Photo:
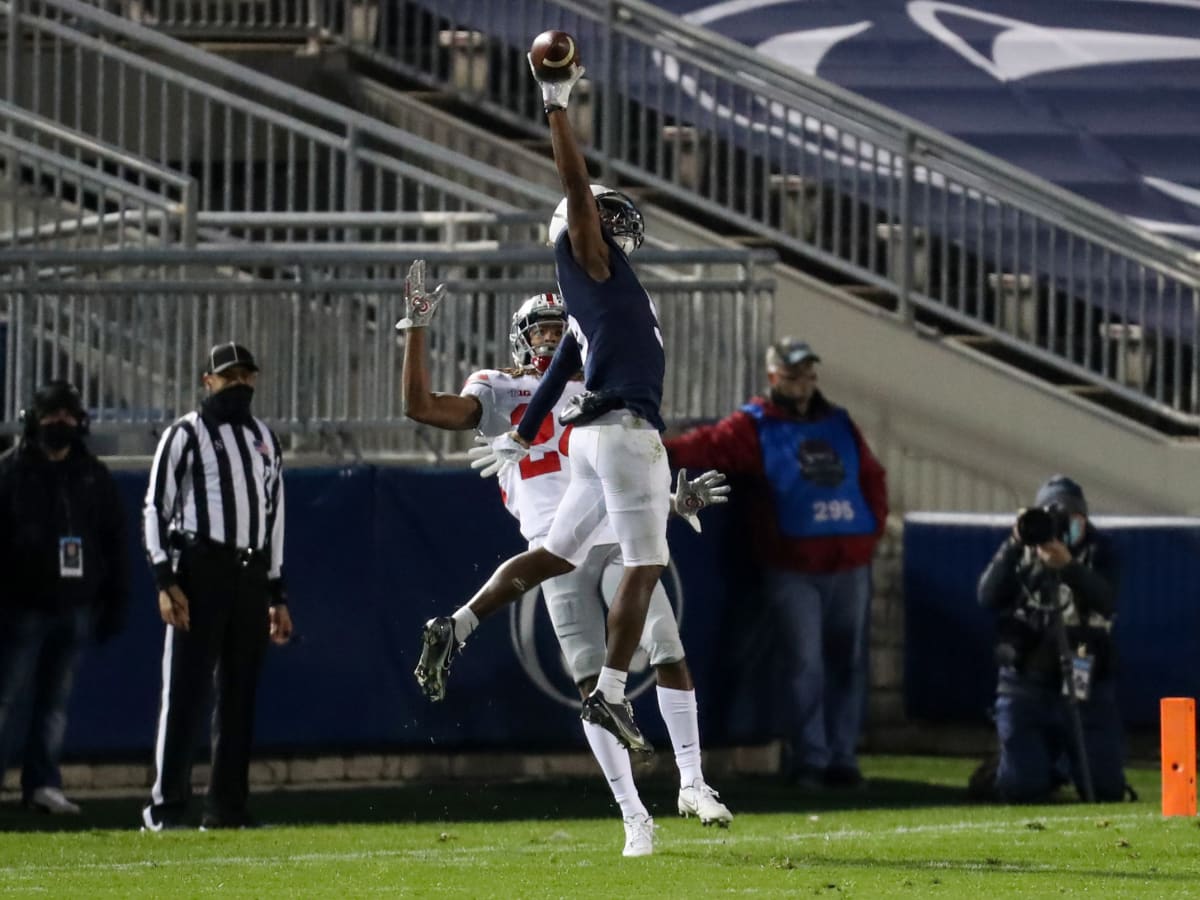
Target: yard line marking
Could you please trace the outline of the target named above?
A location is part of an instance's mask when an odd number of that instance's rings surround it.
[[[234,865],[261,866],[304,863],[352,862],[375,859],[405,858],[435,862],[445,861],[448,856],[470,856],[493,853],[544,853],[551,844],[540,841],[524,846],[474,845],[403,849],[383,849],[346,852],[318,852],[253,856],[191,856],[117,862],[87,863],[75,862],[58,865],[20,864],[0,867],[0,874],[16,876],[72,871],[128,871],[159,868]],[[1103,820],[1111,823],[1161,819],[1154,811],[1106,815],[1100,810],[1089,814],[1065,815],[1032,815],[1021,820],[964,821],[913,826],[901,825],[881,830],[843,829],[805,833],[739,835],[733,829],[721,837],[684,837],[663,833],[661,845],[664,849],[674,846],[739,846],[774,843],[879,839],[917,834],[1022,831],[1031,820],[1053,825]],[[572,852],[585,851],[606,852],[619,842],[615,840],[572,843]],[[930,860],[924,866],[992,869],[1005,867],[962,862]],[[147,835],[148,840],[162,841],[162,835]]]

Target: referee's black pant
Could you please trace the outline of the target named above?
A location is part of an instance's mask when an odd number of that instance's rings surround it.
[[[245,815],[249,792],[248,773],[253,734],[257,683],[269,636],[268,564],[264,554],[241,551],[201,539],[190,539],[181,551],[177,579],[189,602],[190,627],[187,631],[168,626],[164,645],[162,694],[155,746],[156,776],[148,812],[158,824],[179,824],[191,796],[191,769],[211,691],[215,692],[211,734],[212,771],[205,810],[215,816],[234,820]]]

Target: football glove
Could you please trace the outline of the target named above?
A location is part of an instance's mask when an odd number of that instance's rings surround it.
[[[425,287],[425,260],[415,259],[406,275],[404,294],[406,316],[396,323],[395,330],[400,331],[420,327],[427,327],[434,316],[445,292],[445,284],[440,284],[429,294]]]
[[[475,439],[480,446],[469,449],[468,455],[472,460],[471,467],[479,472],[481,478],[496,476],[503,467],[511,463],[517,463],[528,454],[529,449],[515,440],[512,432],[492,438],[477,435]]]
[[[671,500],[672,510],[689,524],[697,533],[701,533],[701,524],[698,517],[700,511],[710,506],[727,502],[731,488],[725,482],[727,476],[716,470],[708,470],[690,482],[687,478],[687,471],[682,467],[678,472],[674,495]]]
[[[573,63],[569,68],[570,73],[567,78],[553,82],[540,80],[531,57],[527,53],[527,59],[534,78],[538,83],[542,94],[545,112],[548,113],[556,109],[566,110],[570,93],[575,84],[582,78],[585,72],[585,68],[577,63]]]

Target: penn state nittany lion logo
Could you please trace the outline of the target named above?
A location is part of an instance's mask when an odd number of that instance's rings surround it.
[[[578,689],[573,682],[557,644],[549,618],[541,601],[539,588],[525,593],[518,601],[510,606],[510,636],[519,663],[535,686],[548,697],[559,703],[577,710],[581,705]],[[627,696],[634,700],[656,683],[647,655],[640,647],[631,662]],[[678,625],[682,629],[684,605],[682,585],[673,559],[664,571],[662,579]],[[606,603],[611,603],[621,577],[620,566],[605,568],[601,588]]]

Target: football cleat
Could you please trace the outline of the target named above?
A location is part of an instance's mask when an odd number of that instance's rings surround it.
[[[732,812],[719,800],[719,794],[698,777],[693,783],[680,789],[677,804],[678,813],[684,817],[697,816],[705,827],[714,824],[726,829],[733,820]]]
[[[624,819],[625,843],[622,855],[626,857],[639,857],[651,855],[653,851],[655,825],[652,818],[647,815],[638,814]]]
[[[426,622],[423,630],[421,654],[414,673],[418,683],[429,700],[436,702],[444,699],[451,658],[461,645],[455,636],[453,619],[447,617],[436,617]]]
[[[653,753],[653,747],[645,739],[634,721],[631,707],[628,700],[618,703],[611,703],[598,691],[593,693],[583,701],[581,715],[583,720],[601,727],[612,733],[627,750],[640,753]]]

